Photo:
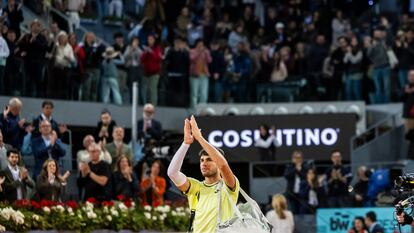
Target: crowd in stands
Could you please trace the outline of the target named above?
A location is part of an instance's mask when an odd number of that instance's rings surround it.
[[[273,101],[271,91],[274,87],[299,80],[306,80],[306,87],[301,90],[300,100],[365,100],[369,103],[384,103],[401,100],[407,81],[408,72],[413,66],[413,41],[414,35],[411,16],[404,12],[398,18],[375,14],[367,7],[352,11],[345,1],[313,1],[297,0],[273,2],[267,1],[217,1],[213,0],[193,1],[165,1],[149,0],[130,3],[126,9],[121,0],[103,1],[51,1],[43,7],[47,9],[50,4],[69,16],[69,21],[75,26],[80,24],[80,19],[97,12],[99,18],[125,16],[135,11],[135,24],[128,33],[114,33],[114,44],[107,46],[95,36],[94,32],[88,32],[83,38],[79,38],[57,20],[47,27],[36,20],[30,24],[28,33],[21,33],[20,25],[23,20],[21,3],[10,0],[3,10],[0,43],[0,94],[58,98],[120,104],[131,103],[132,82],[138,81],[140,87],[139,102],[175,106],[195,106],[199,103],[212,102],[242,102]],[[365,17],[361,9],[371,12],[374,17]]]

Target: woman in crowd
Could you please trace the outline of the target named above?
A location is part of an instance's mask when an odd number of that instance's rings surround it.
[[[363,62],[363,52],[361,47],[356,36],[353,36],[351,39],[350,45],[347,50],[343,59],[346,66],[344,77],[345,83],[345,100],[363,100],[362,93],[362,84],[363,72],[362,68]]]
[[[37,193],[35,197],[39,200],[44,200],[61,201],[64,192],[64,188],[67,183],[67,179],[71,173],[67,170],[63,176],[60,175],[59,167],[55,160],[49,159],[44,162],[41,174],[37,177],[36,188]]]
[[[287,202],[286,198],[282,195],[281,194],[277,194],[273,196],[272,200],[272,204],[273,210],[269,211],[266,215],[266,217],[272,226],[273,226],[272,233],[293,233],[294,229],[294,221],[292,212],[290,212],[287,208]]]
[[[363,217],[357,216],[359,217],[355,217],[352,229],[349,230],[348,233],[368,233],[367,228],[365,225]]]
[[[303,180],[300,185],[300,196],[303,201],[299,211],[302,214],[312,214],[316,212],[316,210],[320,203],[320,193],[322,192],[322,188],[318,181],[317,176],[317,174],[315,168],[310,168],[307,173],[306,180]]]
[[[266,124],[262,124],[259,126],[260,136],[255,142],[255,147],[257,147],[260,155],[261,161],[267,161],[274,160],[275,148],[275,127],[272,127],[271,133],[270,131],[269,133],[269,128]]]
[[[115,200],[119,195],[123,196],[127,199],[137,197],[138,191],[139,191],[138,180],[133,171],[132,165],[130,161],[126,155],[121,155],[118,160],[116,166],[115,171],[112,178],[113,182],[113,195]]]
[[[141,182],[141,195],[142,201],[144,205],[161,205],[165,202],[163,196],[165,192],[166,188],[166,180],[161,175],[162,167],[162,163],[158,160],[157,160],[153,162],[149,176],[143,178]]]
[[[287,78],[288,74],[287,68],[279,52],[275,52],[274,55],[274,66],[273,70],[271,74],[271,82],[279,82],[283,81]]]

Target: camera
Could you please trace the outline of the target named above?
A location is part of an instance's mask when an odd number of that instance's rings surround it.
[[[410,173],[408,174],[407,174],[400,176],[397,177],[394,182],[394,187],[396,192],[401,195],[405,194],[414,195],[414,173]]]

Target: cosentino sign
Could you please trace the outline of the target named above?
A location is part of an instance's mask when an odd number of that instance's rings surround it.
[[[241,162],[246,161],[256,161],[260,160],[258,149],[254,147],[254,142],[259,136],[258,126],[263,123],[272,126],[276,126],[276,141],[278,145],[276,152],[276,160],[288,160],[293,150],[299,150],[303,151],[306,159],[329,160],[331,150],[337,149],[341,151],[345,159],[349,160],[350,139],[355,133],[356,118],[354,114],[303,114],[301,115],[271,115],[249,116],[218,116],[198,117],[197,120],[204,136],[211,144],[224,150],[229,161]],[[191,152],[194,153],[200,148],[192,146]],[[194,162],[198,159],[190,156]]]

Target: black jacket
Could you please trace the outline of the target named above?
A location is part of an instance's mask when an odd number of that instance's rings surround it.
[[[2,186],[5,199],[10,202],[14,202],[17,198],[17,188],[21,187],[23,199],[27,199],[31,197],[28,196],[28,191],[27,189],[28,187],[32,189],[36,186],[33,180],[32,180],[29,175],[25,180],[21,181],[17,180],[17,181],[14,180],[11,172],[8,167],[7,168],[1,171],[1,176],[5,176],[5,180]],[[20,169],[22,168],[21,166]]]
[[[160,140],[162,137],[162,126],[160,122],[154,119],[151,120],[151,127],[146,130],[148,131],[144,132],[143,129],[144,120],[142,119],[138,121],[138,138],[139,140],[143,139],[147,140],[148,139]]]
[[[110,124],[108,126],[108,138],[106,139],[106,143],[110,143],[113,141],[112,132],[113,134],[113,129],[116,125],[116,122],[113,120],[111,120]],[[99,121],[96,128],[95,127],[94,136],[96,142],[97,140],[97,142],[103,139],[104,138],[99,137],[99,134],[103,125],[102,121]]]
[[[302,167],[301,171],[297,171],[295,166],[292,162],[291,164],[287,165],[285,169],[284,176],[287,181],[287,190],[288,194],[294,194],[294,188],[296,175],[298,175],[300,179],[300,183],[301,182],[306,179],[307,170],[308,170],[304,163],[303,165],[302,163]]]

